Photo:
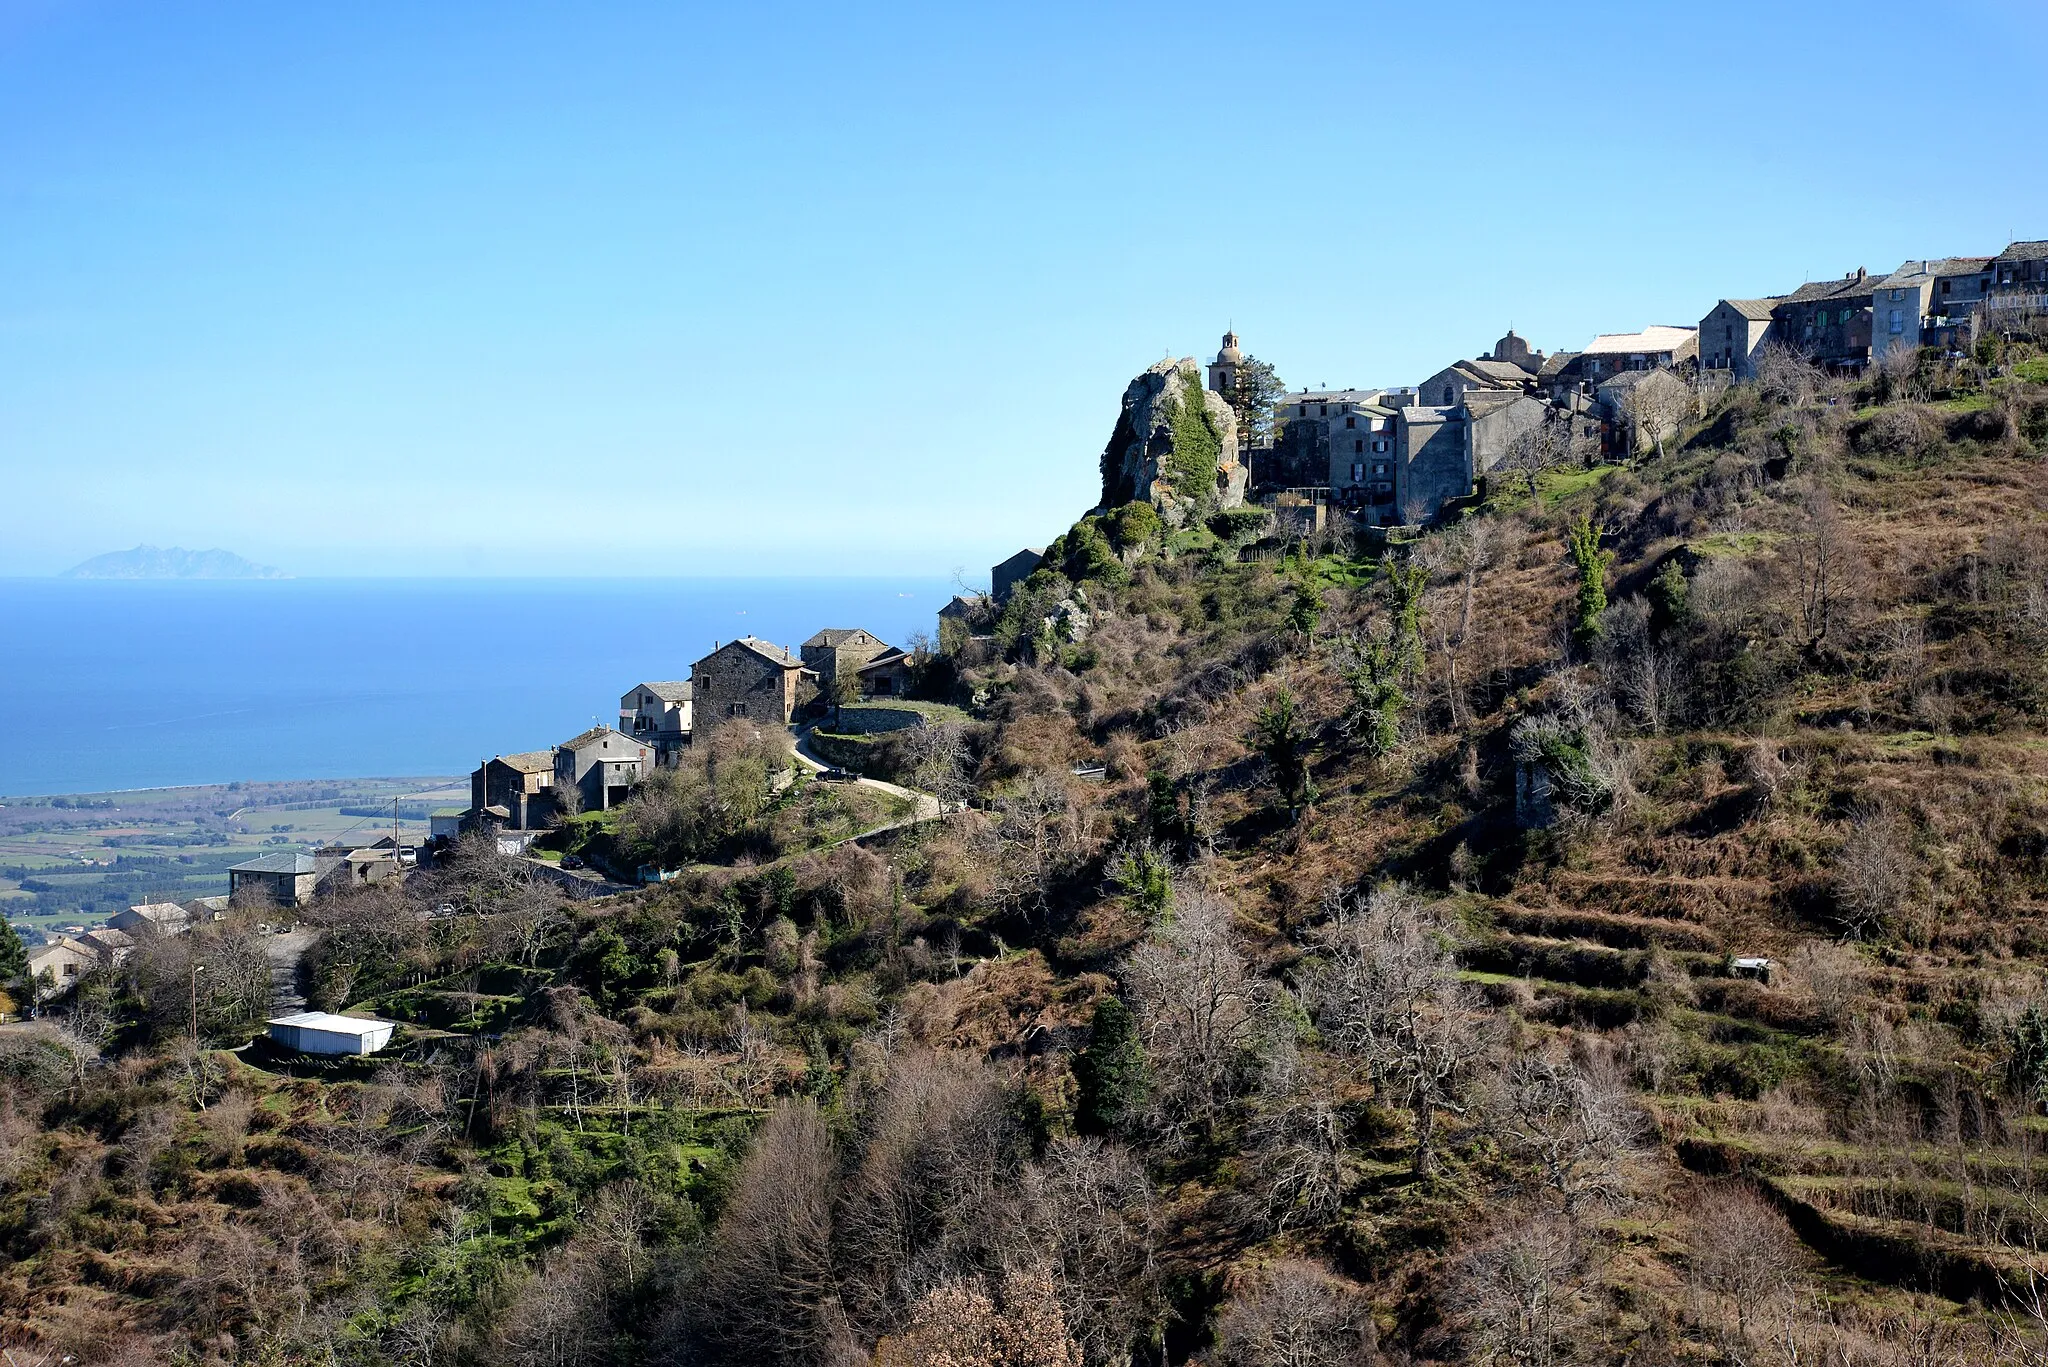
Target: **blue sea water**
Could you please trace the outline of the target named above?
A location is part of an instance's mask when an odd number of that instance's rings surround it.
[[[821,627],[864,627],[896,645],[934,628],[936,611],[955,591],[946,580],[818,579],[99,581],[0,579],[0,794],[35,795],[252,780],[465,773],[487,756],[549,746],[596,722],[616,723],[619,697],[637,682],[688,678],[691,663],[719,642],[750,634],[793,648]]]

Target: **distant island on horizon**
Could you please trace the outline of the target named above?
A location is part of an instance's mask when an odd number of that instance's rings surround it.
[[[193,551],[179,547],[163,548],[140,544],[129,550],[110,552],[95,556],[65,571],[59,577],[79,579],[284,579],[292,577],[279,569],[255,563],[224,549]]]

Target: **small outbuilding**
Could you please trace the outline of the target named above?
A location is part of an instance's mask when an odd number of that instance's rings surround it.
[[[388,1045],[394,1029],[394,1023],[376,1019],[352,1017],[317,1011],[306,1011],[274,1018],[267,1022],[268,1034],[277,1044],[305,1053],[320,1055],[369,1055]]]

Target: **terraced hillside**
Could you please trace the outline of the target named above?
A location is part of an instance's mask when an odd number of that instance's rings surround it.
[[[1721,1363],[1950,1364],[2048,1361],[2041,1145],[2048,1088],[2048,468],[2048,397],[2036,341],[2017,336],[1849,386],[1778,357],[1760,382],[1711,399],[1665,456],[1503,482],[1456,524],[1379,544],[1286,543],[1241,513],[1169,528],[1142,504],[1093,513],[1061,536],[1003,613],[920,667],[919,691],[953,709],[862,757],[881,776],[949,800],[948,816],[863,839],[773,738],[725,732],[618,812],[561,833],[615,863],[681,869],[660,887],[577,905],[478,845],[415,880],[322,904],[303,982],[312,1004],[402,1021],[397,1049],[371,1062],[310,1064],[248,1040],[271,989],[253,933],[235,921],[139,952],[121,974],[87,983],[61,1033],[6,1041],[0,1307],[16,1342],[97,1361],[923,1364]],[[184,1042],[193,983],[203,1048]]]

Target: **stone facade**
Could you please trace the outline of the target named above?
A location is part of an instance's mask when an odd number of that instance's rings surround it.
[[[862,665],[892,648],[864,629],[822,629],[802,644],[800,654],[802,665],[816,675],[821,690],[829,695],[834,682],[844,675],[857,674]]]
[[[1779,299],[1721,299],[1698,325],[1698,355],[1703,369],[1727,371],[1739,380],[1749,380],[1755,377],[1757,357],[1771,337],[1772,312]]]
[[[1032,548],[1026,547],[991,568],[991,595],[997,604],[1005,603],[1017,585],[1037,569],[1043,560],[1044,548]]]
[[[556,747],[553,758],[554,789],[558,795],[573,788],[584,811],[605,810],[622,803],[634,785],[643,780],[654,766],[653,748],[612,728],[602,726],[593,728]]]
[[[250,900],[262,900],[279,907],[295,907],[309,902],[324,883],[342,867],[343,860],[331,856],[318,858],[303,854],[280,853],[264,856],[230,867],[230,900],[238,905]]]
[[[531,830],[545,827],[555,815],[554,784],[554,752],[550,749],[495,757],[482,763],[471,775],[471,821],[493,814],[501,825],[512,830]]]
[[[696,732],[702,736],[736,718],[762,724],[787,725],[803,697],[806,678],[814,682],[816,676],[805,669],[801,660],[779,646],[750,636],[722,645],[693,665],[692,680]]]
[[[1379,521],[1417,524],[1434,520],[1445,502],[1466,496],[1471,490],[1471,473],[1466,441],[1467,414],[1463,406],[1417,405],[1400,410],[1397,425],[1399,458],[1396,464],[1395,501],[1385,509]]]
[[[1235,412],[1222,396],[1203,388],[1195,360],[1188,358],[1158,362],[1130,382],[1124,394],[1118,422],[1100,460],[1103,479],[1102,506],[1113,507],[1134,501],[1152,502],[1168,525],[1181,526],[1203,506],[1232,507],[1243,504],[1248,471],[1240,456]],[[1170,478],[1176,446],[1171,414],[1184,404],[1201,404],[1217,441],[1213,485],[1199,489],[1176,488]]]
[[[1853,371],[1862,369],[1869,361],[1874,283],[1862,267],[1838,280],[1805,283],[1773,307],[1774,339],[1828,369]]]

